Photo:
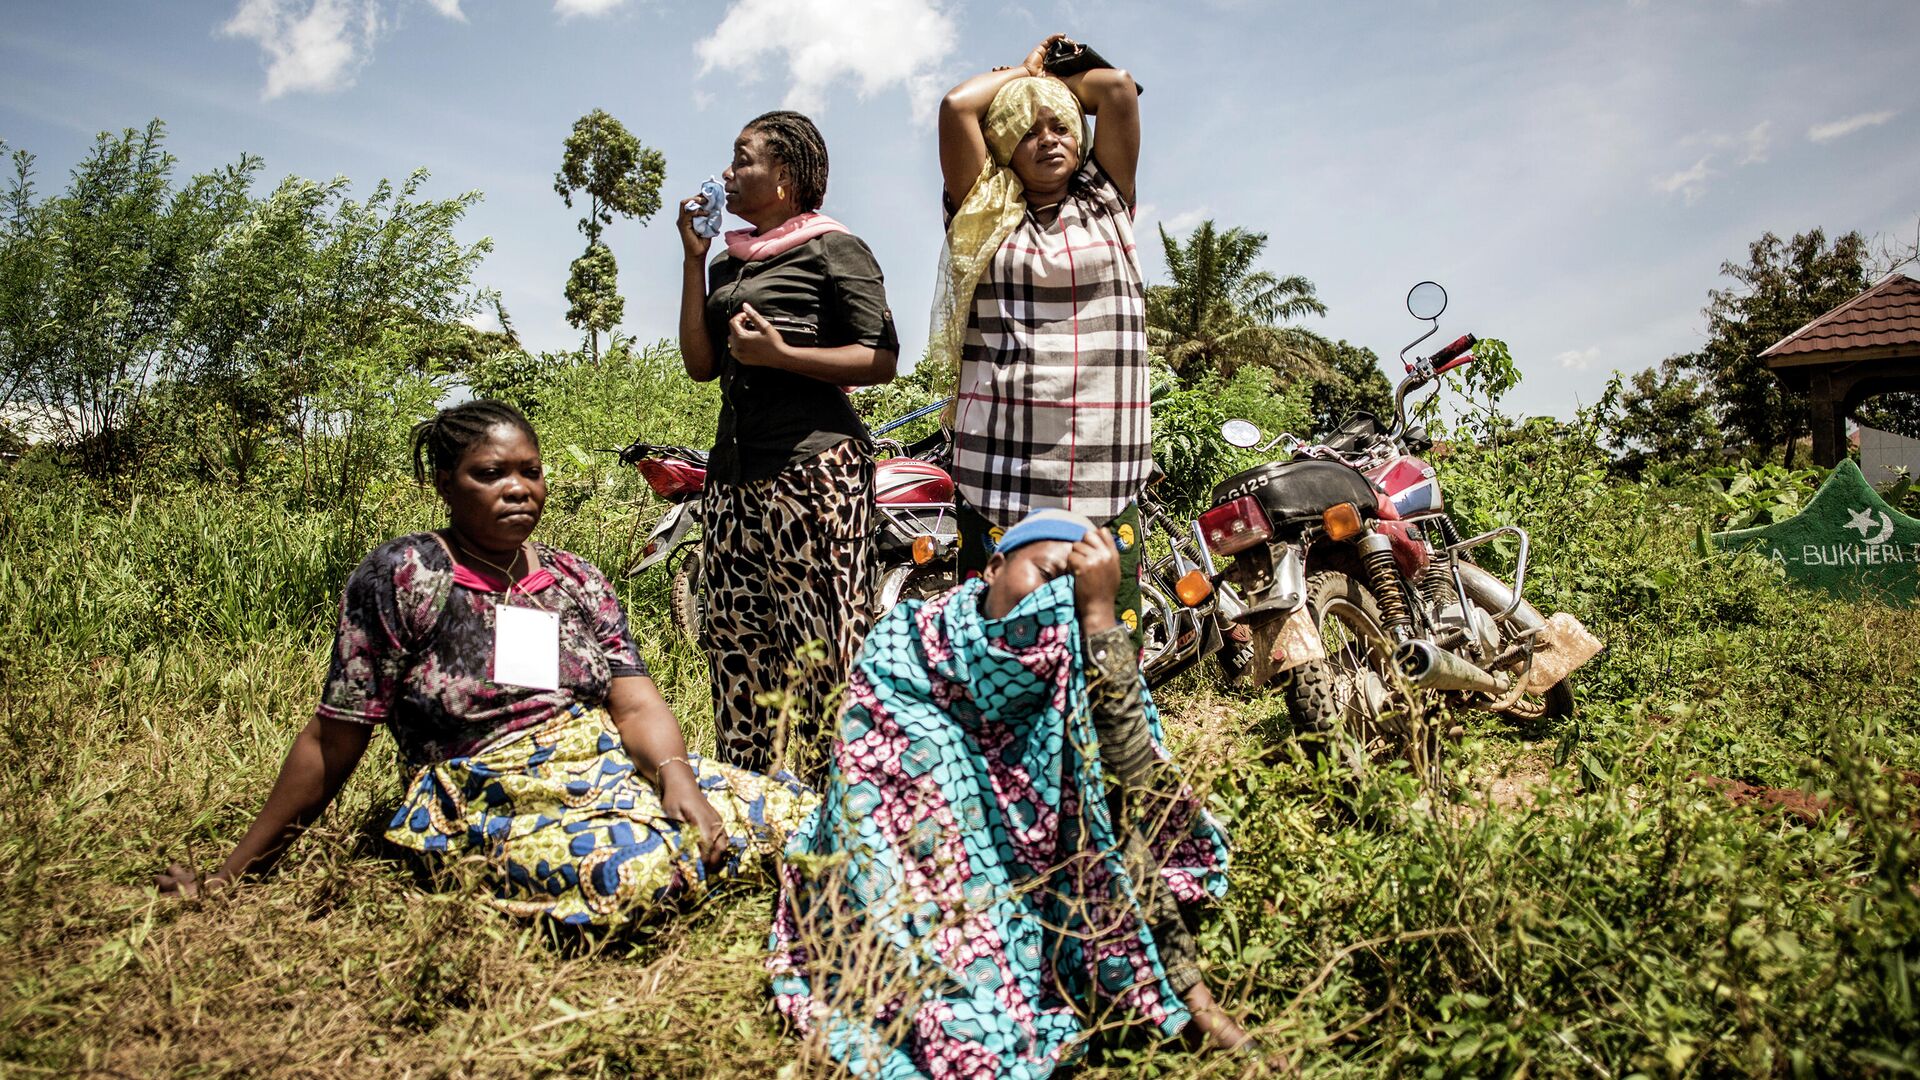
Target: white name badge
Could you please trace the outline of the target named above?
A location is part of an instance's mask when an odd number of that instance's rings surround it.
[[[559,618],[557,614],[534,608],[495,604],[496,624],[493,682],[545,690],[558,690]]]

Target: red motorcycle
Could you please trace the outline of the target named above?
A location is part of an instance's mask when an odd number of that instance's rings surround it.
[[[1600,645],[1571,614],[1543,617],[1523,596],[1530,540],[1524,530],[1511,524],[1465,539],[1448,513],[1435,469],[1419,456],[1433,445],[1422,430],[1407,425],[1406,397],[1472,360],[1473,334],[1466,334],[1430,356],[1407,361],[1407,353],[1434,334],[1447,297],[1439,284],[1423,281],[1408,294],[1409,313],[1433,324],[1399,354],[1408,373],[1397,387],[1391,428],[1360,412],[1318,444],[1281,434],[1260,449],[1282,446],[1287,458],[1233,475],[1215,488],[1212,507],[1195,524],[1222,615],[1253,630],[1250,675],[1257,685],[1283,685],[1294,729],[1317,752],[1332,751],[1355,772],[1383,751],[1428,766],[1439,758],[1421,698],[1528,719],[1570,715],[1575,705],[1568,674],[1598,652]],[[1472,562],[1472,551],[1502,536],[1517,542],[1512,586]],[[1243,419],[1222,425],[1226,441],[1248,449],[1260,441],[1260,430]],[[1224,571],[1212,560],[1232,556]]]
[[[954,484],[944,465],[950,452],[944,429],[908,445],[883,437],[888,433],[943,409],[944,400],[905,415],[872,431],[875,447],[886,456],[877,461],[875,501],[878,514],[873,540],[876,619],[902,599],[936,596],[955,584],[957,526],[953,518]],[[704,641],[705,612],[699,539],[695,529],[707,476],[707,453],[701,450],[636,442],[618,452],[621,461],[636,468],[657,496],[673,504],[648,536],[626,573],[630,577],[665,561],[674,565],[670,588],[670,615],[676,629]]]

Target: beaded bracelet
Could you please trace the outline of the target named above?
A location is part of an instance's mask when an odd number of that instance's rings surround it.
[[[665,766],[673,762],[678,761],[687,765],[690,771],[698,772],[687,757],[681,756],[672,756],[658,762],[656,766],[656,773],[663,775]]]

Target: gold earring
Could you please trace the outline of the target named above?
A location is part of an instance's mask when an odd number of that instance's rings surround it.
[[[776,197],[779,198],[784,199],[786,194],[784,185],[776,185]]]

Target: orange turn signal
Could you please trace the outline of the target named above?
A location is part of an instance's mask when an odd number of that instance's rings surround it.
[[[934,559],[936,552],[936,544],[934,538],[929,534],[922,534],[913,541],[911,552],[913,560],[916,565],[925,565]]]
[[[1356,507],[1351,503],[1341,503],[1328,508],[1323,514],[1323,525],[1329,538],[1335,541],[1344,541],[1359,535],[1365,530]]]
[[[1211,595],[1213,588],[1203,571],[1194,568],[1185,574],[1176,582],[1175,590],[1181,602],[1187,607],[1196,607],[1203,602]]]

